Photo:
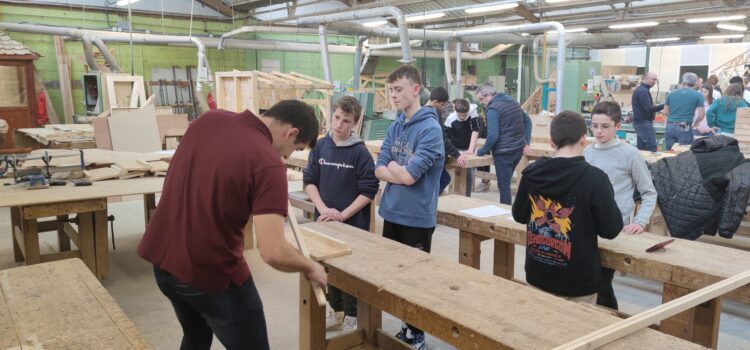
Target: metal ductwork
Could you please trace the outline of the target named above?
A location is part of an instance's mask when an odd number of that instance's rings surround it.
[[[450,43],[446,41],[444,44],[443,54],[445,74],[448,86],[451,86],[453,83],[453,79],[451,71],[450,51],[449,46],[450,48]]]
[[[321,52],[321,56],[324,74],[324,79],[329,82],[332,82],[331,73],[330,58],[328,50],[328,44],[326,32],[326,27],[324,24],[320,24],[319,27],[320,44]]]
[[[383,16],[391,16],[395,18],[397,22],[398,28],[396,32],[401,44],[402,52],[403,56],[401,61],[404,63],[410,63],[413,61],[409,44],[409,34],[404,14],[399,8],[392,6],[387,6],[383,7],[364,10],[344,12],[333,14],[317,16],[304,17],[293,20],[292,23],[298,25],[309,25],[330,24],[339,22]],[[366,33],[346,32],[354,34],[369,35]]]
[[[517,102],[521,104],[521,96],[522,76],[522,69],[523,55],[523,51],[525,47],[525,45],[520,45],[518,50],[517,69]]]
[[[94,58],[93,53],[93,49],[91,37],[87,34],[85,34],[80,38],[83,44],[84,54],[85,59],[89,67],[90,71],[95,72],[99,70]]]
[[[461,81],[462,75],[462,64],[461,60],[462,52],[461,53],[462,48],[462,44],[460,41],[456,43],[455,52],[456,50],[456,62],[455,83],[458,87],[458,91],[460,92]]]
[[[224,41],[230,37],[245,33],[267,32],[272,33],[281,33],[304,34],[317,34],[319,33],[317,29],[296,27],[278,26],[258,26],[255,25],[251,26],[244,26],[226,33],[221,36],[219,40],[218,49],[224,49]],[[330,29],[327,33],[334,34]]]
[[[120,72],[120,68],[115,59],[112,55],[104,42],[98,37],[93,37],[92,40],[93,44],[98,48],[103,57],[105,61],[109,65],[111,72]]]
[[[359,90],[360,78],[361,71],[363,66],[362,63],[362,53],[364,42],[369,38],[366,36],[357,36],[357,42],[355,52],[354,70],[353,81],[353,88],[355,91]]]

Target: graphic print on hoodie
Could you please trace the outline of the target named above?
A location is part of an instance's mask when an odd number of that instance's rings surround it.
[[[517,194],[512,208],[514,220],[527,225],[526,278],[529,284],[554,294],[570,297],[589,295],[597,292],[600,282],[600,262],[597,238],[614,239],[623,227],[622,218],[614,198],[613,190],[606,173],[587,163],[582,156],[568,158],[543,158],[534,162],[523,171]]]

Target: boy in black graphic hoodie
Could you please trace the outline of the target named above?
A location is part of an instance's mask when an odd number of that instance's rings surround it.
[[[616,238],[623,226],[622,218],[615,200],[611,183],[604,172],[586,162],[582,154],[586,144],[586,127],[584,119],[575,112],[564,111],[554,118],[550,126],[551,145],[555,148],[555,157],[539,159],[524,169],[512,210],[515,221],[527,224],[527,243],[525,268],[527,282],[531,285],[558,296],[594,304],[600,282],[600,261],[597,236],[608,239]]]
[[[316,207],[315,219],[319,221],[340,221],[367,231],[370,225],[370,204],[378,190],[379,182],[374,173],[374,161],[362,140],[357,136],[352,134],[352,130],[359,120],[362,108],[359,102],[352,96],[343,96],[336,104],[332,120],[332,128],[323,139],[319,140],[309,156],[309,162],[303,173],[303,187]],[[344,312],[343,323],[345,332],[356,329],[356,299],[330,285],[328,298],[334,312]],[[327,328],[338,328],[339,322],[334,313],[330,312],[327,318]]]

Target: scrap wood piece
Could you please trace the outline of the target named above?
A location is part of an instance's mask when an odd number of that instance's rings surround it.
[[[120,168],[126,172],[143,172],[151,170],[151,166],[147,162],[140,160],[123,159],[116,161],[114,165]]]
[[[302,237],[303,234],[300,229],[293,211],[293,208],[289,202],[288,207],[288,216],[292,230],[293,235],[296,242],[302,255],[307,258],[310,258],[310,255],[307,249],[303,238]],[[317,301],[318,305],[322,307],[326,305],[327,301],[326,296],[321,286],[311,281],[311,285]]]
[[[105,168],[100,168],[88,170],[84,170],[84,173],[87,178],[92,181],[99,181],[117,178],[121,175],[120,171],[111,167],[103,167]]]
[[[750,269],[724,280],[658,306],[579,338],[554,348],[553,350],[564,350],[593,349],[598,348],[665,319],[687,310],[712,299],[718,298],[738,288],[750,283]]]
[[[156,173],[166,172],[168,170],[169,164],[168,162],[161,160],[157,160],[159,161],[155,161],[147,162],[147,163],[150,168],[150,171]]]

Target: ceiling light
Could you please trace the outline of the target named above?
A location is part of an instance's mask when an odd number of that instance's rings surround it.
[[[565,33],[575,33],[584,32],[588,30],[587,28],[580,27],[578,28],[567,28],[565,29]],[[548,31],[545,33],[552,34],[556,34],[559,32],[556,30],[550,30],[552,31]]]
[[[568,0],[544,0],[548,3],[552,4],[556,3],[560,3],[570,1]]]
[[[716,22],[725,21],[738,20],[745,19],[747,15],[731,15],[733,16],[711,17],[695,18],[687,19],[686,22],[689,23],[699,23]]]
[[[363,26],[370,27],[375,27],[382,26],[388,23],[386,20],[376,20],[378,21],[374,21],[361,23]]]
[[[656,42],[663,42],[678,41],[682,39],[678,37],[667,37],[665,38],[654,38],[648,39],[645,41],[651,43]]]
[[[507,10],[515,8],[518,6],[518,3],[514,1],[515,2],[509,3],[500,4],[485,6],[473,7],[464,9],[465,13],[470,14],[482,13],[487,12],[493,12]]]
[[[636,23],[626,23],[614,25],[610,25],[609,28],[612,29],[619,29],[636,28],[645,27],[656,26],[660,24],[657,22],[638,22]]]
[[[717,23],[717,28],[735,31],[747,31],[748,27],[742,24],[730,23]]]
[[[437,13],[434,13],[422,15],[412,16],[406,17],[406,22],[413,22],[424,21],[434,19],[441,18],[445,16],[445,13],[441,12]]]
[[[118,6],[125,6],[139,1],[141,0],[120,0],[116,2],[117,7]]]
[[[742,38],[746,35],[742,34],[725,34],[723,35],[707,35],[699,37],[702,39],[733,39]]]

